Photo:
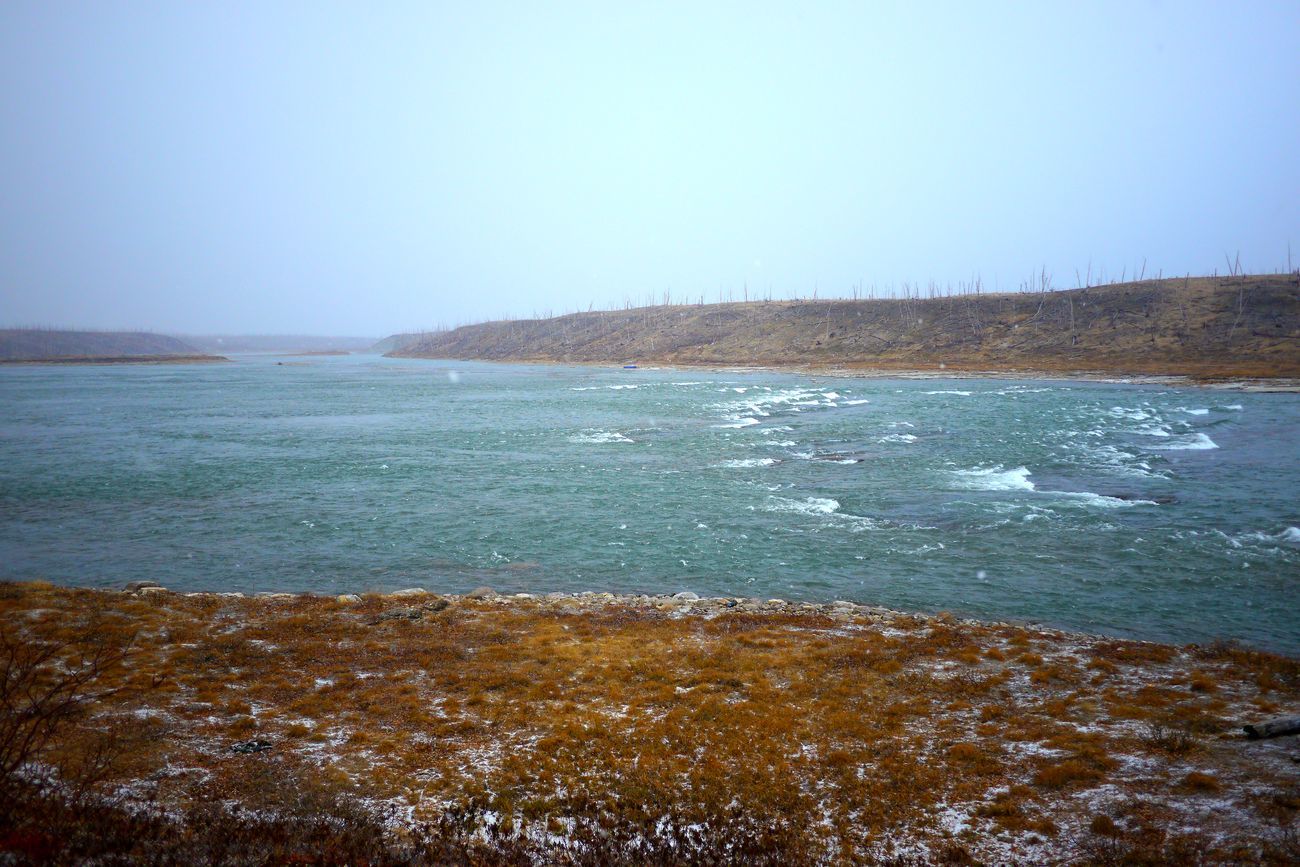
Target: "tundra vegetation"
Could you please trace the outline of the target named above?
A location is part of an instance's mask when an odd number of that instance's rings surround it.
[[[348,597],[175,594],[156,587],[129,593],[3,583],[0,587],[0,849],[11,863],[452,863],[471,864],[864,863],[1295,863],[1299,857],[1300,768],[1293,738],[1248,741],[1241,724],[1300,712],[1300,661],[1230,645],[1177,647],[850,605],[587,595],[443,597],[420,593]]]

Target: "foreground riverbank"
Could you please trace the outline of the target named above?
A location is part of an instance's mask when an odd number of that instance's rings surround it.
[[[1295,859],[1300,776],[1295,738],[1248,741],[1241,726],[1300,713],[1300,662],[1227,645],[1180,648],[997,623],[918,616],[844,602],[821,605],[770,600],[586,594],[437,596],[422,590],[360,596],[178,594],[153,586],[124,593],[11,583],[0,587],[3,648],[43,685],[89,671],[47,748],[7,774],[11,819],[0,839],[14,853],[192,860],[287,858],[380,862],[667,863],[675,861],[965,863],[1113,862],[1120,859],[1290,862]]]

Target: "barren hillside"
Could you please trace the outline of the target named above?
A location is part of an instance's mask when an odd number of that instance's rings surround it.
[[[389,354],[406,357],[572,362],[799,365],[892,369],[1016,370],[1180,374],[1209,378],[1300,376],[1300,276],[1289,274],[1156,280],[1041,293],[1006,293],[915,299],[783,301],[668,306],[571,314],[550,319],[488,322],[430,335]]]
[[[148,332],[114,332],[29,329],[0,329],[0,360],[10,361],[73,358],[120,358],[154,356],[194,356],[202,354],[193,346],[176,338]]]

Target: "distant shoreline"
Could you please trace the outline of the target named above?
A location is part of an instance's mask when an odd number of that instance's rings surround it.
[[[348,356],[354,354],[351,350],[314,350],[295,352],[281,352],[271,353],[272,357],[294,357],[317,356]]]
[[[180,364],[222,362],[229,362],[230,358],[214,355],[159,355],[155,356],[59,356],[44,358],[8,358],[0,359],[0,364],[17,365],[102,365],[125,364]]]
[[[815,364],[705,363],[663,362],[650,360],[630,370],[617,362],[595,361],[562,361],[534,358],[503,359],[440,357],[384,356],[411,360],[572,367],[612,370],[630,375],[649,370],[670,370],[749,373],[764,372],[858,379],[888,379],[933,380],[943,379],[1038,380],[1189,387],[1261,393],[1300,393],[1300,377],[1282,375],[1200,376],[1190,373],[1159,373],[1124,369],[1067,371],[1021,368],[987,369],[957,365],[933,367],[901,366],[896,367],[846,364],[822,365]]]

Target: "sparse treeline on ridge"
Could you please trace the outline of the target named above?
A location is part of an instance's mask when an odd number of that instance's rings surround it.
[[[390,355],[408,357],[561,362],[645,362],[687,364],[817,365],[864,369],[935,368],[1059,372],[1111,372],[1222,377],[1300,376],[1300,275],[1267,275],[1162,279],[1053,291],[1044,276],[1038,291],[990,294],[974,291],[956,295],[910,293],[903,298],[761,301],[685,304],[576,313],[546,319],[494,321],[416,335]]]

